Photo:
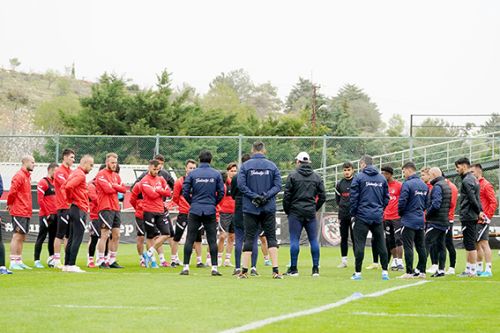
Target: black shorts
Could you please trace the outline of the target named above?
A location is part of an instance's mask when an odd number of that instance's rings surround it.
[[[477,236],[476,240],[477,242],[485,240],[486,241],[490,240],[489,239],[489,224],[477,224],[476,229],[477,227]]]
[[[14,232],[17,233],[25,235],[28,234],[29,230],[30,218],[24,217],[20,217],[12,216],[12,220],[13,228]]]
[[[169,217],[168,215],[164,213],[144,212],[144,219],[146,236],[149,240],[157,236],[158,236],[158,230],[161,235],[172,235],[173,232]]]
[[[101,232],[100,223],[99,219],[93,219],[89,224],[89,232],[90,236],[97,236],[99,239],[101,236]]]
[[[462,225],[463,242],[464,246],[467,251],[472,251],[476,250],[476,240],[478,235],[477,230],[477,222],[475,221],[461,221]]]
[[[107,210],[103,210],[99,212],[100,229],[108,229],[110,230],[114,228],[120,228],[121,222],[120,217],[120,213],[119,211]]]
[[[175,227],[174,241],[178,242],[181,240],[185,230],[186,230],[188,222],[188,214],[183,213],[179,213],[177,216]],[[204,230],[203,226],[202,224],[198,230],[197,238],[196,238],[195,242],[202,242],[202,237]]]
[[[57,211],[57,227],[56,238],[62,239],[67,238],[69,238],[69,209],[63,209]]]
[[[218,224],[219,230],[220,232],[233,233],[234,233],[234,231],[233,214],[225,213],[220,213],[219,226]]]
[[[141,237],[145,236],[145,225],[144,220],[139,218],[140,217],[135,217],[135,222],[137,230],[137,237]]]

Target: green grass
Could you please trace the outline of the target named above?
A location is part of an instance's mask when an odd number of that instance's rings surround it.
[[[300,256],[299,277],[273,281],[270,277],[270,268],[259,265],[261,276],[247,280],[238,280],[231,276],[232,268],[222,268],[223,277],[215,278],[209,276],[209,269],[192,268],[190,277],[179,276],[180,268],[142,269],[137,266],[137,257],[134,245],[120,245],[119,261],[127,269],[105,271],[91,270],[86,274],[69,274],[50,269],[17,272],[10,276],[0,276],[0,332],[58,332],[64,330],[75,332],[157,332],[164,331],[189,332],[214,332],[239,326],[258,320],[320,306],[338,301],[357,292],[367,294],[389,288],[415,282],[394,279],[399,274],[391,273],[391,281],[380,280],[380,272],[363,271],[363,281],[351,281],[353,258],[348,269],[335,269],[339,261],[339,249],[322,247],[321,278],[310,278],[310,258],[308,248],[303,248]],[[364,298],[321,313],[275,323],[258,329],[263,332],[373,332],[379,330],[384,332],[452,332],[457,331],[500,332],[498,321],[500,314],[500,273],[489,279],[463,279],[448,277],[418,286],[396,291],[376,298]],[[283,269],[288,260],[288,247],[281,247],[280,258]],[[30,258],[33,248],[29,243],[25,248],[25,258]],[[459,268],[463,267],[464,251],[458,251]],[[83,268],[85,252],[82,247],[79,263]],[[500,260],[495,251],[494,268],[500,266]],[[446,317],[416,317],[416,315],[441,315]],[[103,308],[82,308],[82,306],[103,306]],[[80,306],[75,308],[61,307],[66,305]],[[401,314],[396,317],[382,314]],[[30,265],[32,260],[24,260]]]

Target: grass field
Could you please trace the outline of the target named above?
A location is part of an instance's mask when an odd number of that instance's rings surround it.
[[[127,269],[101,271],[89,269],[87,274],[70,274],[48,269],[16,272],[9,276],[0,276],[0,332],[107,332],[111,331],[124,332],[215,332],[238,327],[252,322],[338,302],[356,293],[367,295],[387,289],[416,283],[416,280],[402,281],[396,279],[397,273],[390,273],[391,281],[381,281],[380,271],[363,271],[363,281],[351,281],[353,258],[348,269],[337,269],[339,248],[321,248],[321,277],[315,278],[310,277],[310,259],[308,248],[302,248],[299,264],[300,277],[271,280],[269,267],[258,266],[261,277],[239,280],[231,276],[232,268],[222,268],[223,277],[211,277],[209,269],[191,268],[191,276],[179,276],[180,268],[143,269],[138,266],[134,245],[121,245],[118,260]],[[493,278],[467,278],[447,277],[427,283],[393,291],[376,297],[363,297],[323,312],[277,322],[258,328],[259,332],[456,332],[500,332],[500,275],[496,269],[500,264],[500,258],[495,250]],[[289,257],[288,247],[281,247],[280,255],[283,271]],[[459,251],[457,268],[463,268],[464,251]],[[25,258],[29,257],[34,247],[29,243],[25,248]],[[81,251],[79,265],[84,266],[84,251]],[[32,265],[32,260],[24,260],[28,264]],[[368,248],[367,257],[372,257]]]

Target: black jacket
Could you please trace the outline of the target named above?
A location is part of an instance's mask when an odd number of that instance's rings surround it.
[[[339,208],[339,212],[338,214],[340,220],[349,219],[351,218],[350,211],[350,189],[353,177],[350,179],[342,179],[337,183],[336,188],[336,202]]]
[[[285,187],[283,202],[283,206],[284,210],[287,215],[293,215],[300,218],[311,218],[315,217],[316,213],[322,206],[326,199],[324,184],[320,176],[314,172],[309,164],[301,164],[298,169],[293,172],[288,176]]]
[[[482,206],[480,200],[480,188],[478,180],[474,176],[471,172],[468,172],[462,176],[462,185],[460,189],[460,221],[477,221],[479,218],[479,213],[483,211]]]
[[[452,195],[450,186],[447,183],[444,177],[439,177],[435,178],[430,182],[433,186],[431,190],[427,195],[426,214],[426,221],[431,224],[436,224],[445,227],[449,227],[449,212],[451,204],[451,197]]]
[[[243,222],[243,193],[239,190],[237,182],[237,179],[238,175],[236,175],[232,178],[231,183],[231,196],[235,201],[235,210],[234,214],[233,219],[235,226],[242,229],[244,227]]]

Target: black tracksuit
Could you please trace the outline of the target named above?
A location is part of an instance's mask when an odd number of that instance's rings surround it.
[[[462,225],[462,229],[464,246],[467,251],[474,251],[476,248],[476,236],[477,238],[476,227],[480,212],[483,211],[480,199],[480,189],[479,182],[471,172],[468,172],[462,176],[462,185],[460,189],[459,201],[460,205],[460,220]]]
[[[354,241],[353,237],[351,217],[350,212],[350,202],[349,200],[351,183],[353,178],[348,179],[344,178],[339,181],[336,186],[336,202],[338,206],[338,213],[339,225],[341,240],[340,247],[341,245],[341,253],[342,257],[346,257],[348,254],[348,241],[349,233],[351,236],[351,241],[354,246]]]

